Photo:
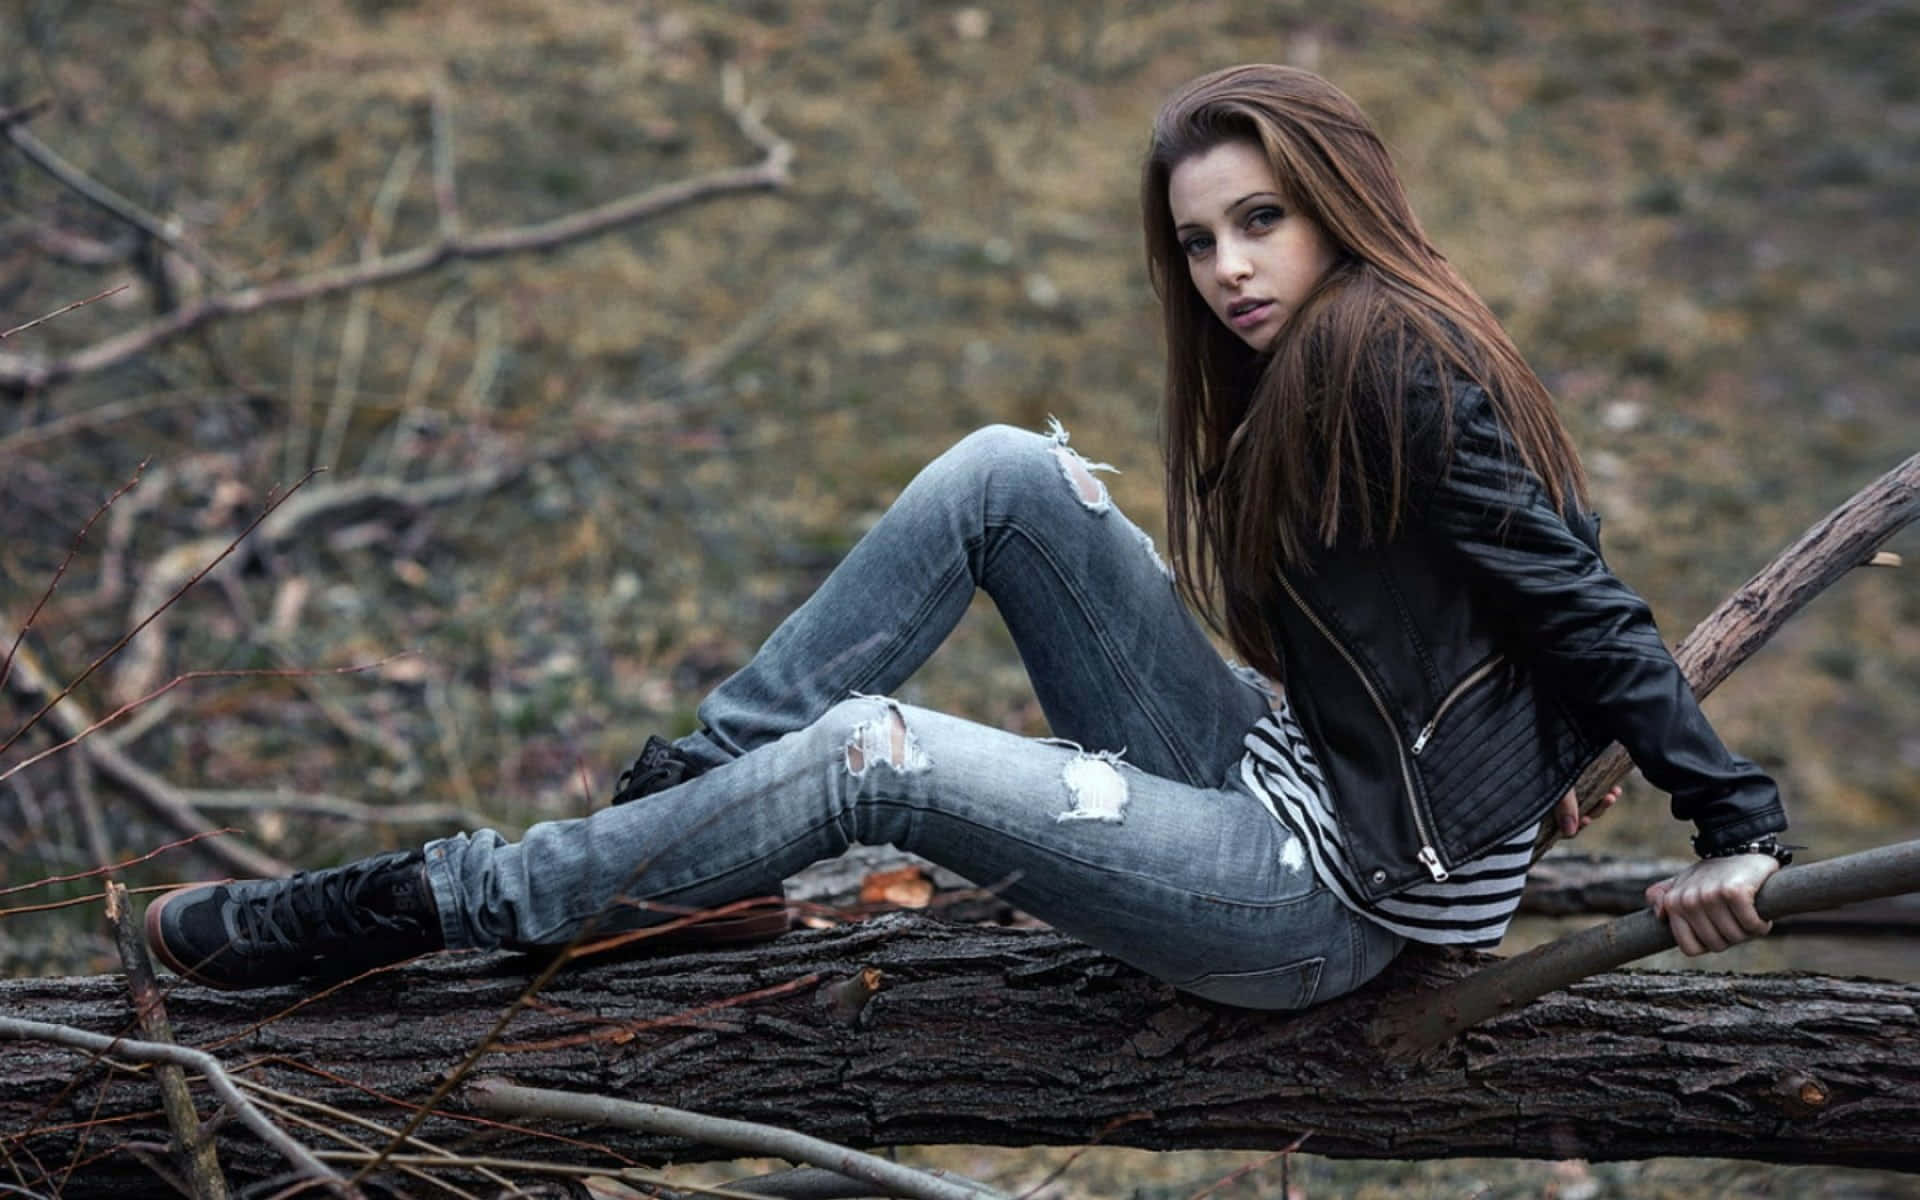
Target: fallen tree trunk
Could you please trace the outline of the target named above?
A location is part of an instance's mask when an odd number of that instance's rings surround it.
[[[1001,897],[919,857],[890,847],[857,847],[840,857],[811,867],[786,883],[787,899],[805,912],[814,906],[833,911],[821,915],[822,924],[838,923],[837,913],[922,910],[949,922],[1032,926],[1037,924]],[[1694,860],[1614,857],[1556,849],[1531,867],[1518,911],[1523,916],[1620,916],[1646,907],[1644,893],[1647,886],[1675,875]],[[1832,935],[1912,936],[1920,930],[1920,894],[1906,894],[1781,918],[1774,923],[1773,935],[1804,933]]]
[[[1827,977],[1633,973],[1604,974],[1477,1028],[1416,1060],[1394,1061],[1367,1043],[1366,1029],[1383,999],[1452,982],[1479,961],[1411,954],[1357,995],[1293,1017],[1244,1012],[1190,999],[1074,941],[1046,932],[950,926],[899,915],[839,929],[792,935],[768,947],[582,966],[562,973],[477,1063],[475,1072],[534,1086],[651,1100],[710,1114],[771,1123],[856,1147],[938,1143],[1124,1145],[1151,1148],[1281,1148],[1305,1132],[1305,1150],[1330,1156],[1408,1159],[1473,1155],[1608,1159],[1698,1155],[1920,1170],[1920,987]],[[479,1043],[528,979],[524,963],[492,958],[421,963],[367,979],[286,1013],[295,993],[218,994],[182,985],[167,998],[180,1043],[216,1052],[234,1074],[352,1115],[396,1126]],[[0,1041],[0,1142],[24,1187],[42,1187],[77,1162],[59,1191],[67,1197],[115,1195],[153,1182],[139,1155],[115,1148],[166,1141],[152,1082],[55,1046]],[[450,1149],[505,1157],[590,1164],[703,1156],[699,1148],[632,1133],[555,1125],[543,1131],[487,1127],[449,1115],[429,1119],[418,1135]],[[131,1029],[131,1006],[117,977],[0,981],[0,1010],[111,1034]],[[276,1174],[283,1164],[231,1120],[219,1127],[220,1157],[237,1176]],[[339,1147],[302,1130],[318,1151]]]

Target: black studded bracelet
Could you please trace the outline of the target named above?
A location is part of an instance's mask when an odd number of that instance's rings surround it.
[[[1748,854],[1764,854],[1774,858],[1784,867],[1793,861],[1795,850],[1805,848],[1782,844],[1777,836],[1769,834],[1743,843],[1710,850],[1700,849],[1696,841],[1696,851],[1702,859],[1716,859]]]

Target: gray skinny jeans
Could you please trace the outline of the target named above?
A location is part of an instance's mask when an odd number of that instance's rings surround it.
[[[705,772],[677,787],[585,817],[537,824],[516,845],[487,830],[430,842],[427,866],[449,948],[535,947],[565,943],[592,917],[599,932],[639,927],[754,896],[778,896],[783,878],[855,844],[892,844],[952,869],[1065,932],[1178,987],[1220,1002],[1261,1009],[1296,1009],[1354,989],[1390,962],[1402,939],[1347,910],[1315,877],[1293,835],[1240,782],[1241,741],[1267,705],[1265,694],[1221,659],[1181,601],[1148,537],[1114,509],[1106,491],[1057,427],[1046,436],[996,426],[973,433],[925,468],[830,576],[698,710],[705,728],[677,744]],[[1008,624],[1056,739],[1033,739],[884,698],[936,650],[964,613],[976,588],[986,589]]]

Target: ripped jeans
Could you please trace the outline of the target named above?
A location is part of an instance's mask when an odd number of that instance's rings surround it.
[[[703,772],[677,787],[581,818],[537,824],[515,845],[488,830],[429,843],[428,870],[449,948],[527,947],[565,943],[591,918],[597,932],[639,927],[754,896],[778,896],[783,878],[855,844],[890,843],[955,871],[1059,929],[1173,985],[1221,1002],[1263,1009],[1294,1009],[1350,991],[1387,965],[1402,940],[1345,908],[1315,877],[1297,838],[1239,782],[1243,736],[1266,709],[1267,696],[1223,661],[1182,603],[1148,537],[1113,508],[1105,488],[1057,427],[1047,436],[997,426],[976,432],[927,466],[821,586],[698,711],[704,727],[677,746]],[[989,592],[1010,629],[1056,739],[1037,740],[883,698],[931,655],[961,618],[977,587]]]

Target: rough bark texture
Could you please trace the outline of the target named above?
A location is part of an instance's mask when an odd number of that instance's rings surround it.
[[[1443,984],[1468,970],[1466,961],[1409,956],[1359,995],[1289,1018],[1194,1002],[1074,941],[1047,932],[959,927],[895,916],[836,930],[795,934],[764,948],[584,966],[563,973],[476,1069],[528,1085],[595,1092],[781,1125],[858,1147],[949,1142],[1018,1144],[1103,1142],[1152,1148],[1280,1148],[1305,1130],[1308,1150],[1333,1156],[1411,1158],[1481,1155],[1610,1159],[1693,1154],[1920,1169],[1920,987],[1819,977],[1617,973],[1598,977],[1475,1030],[1415,1062],[1384,1061],[1363,1033],[1382,995]],[[400,1110],[370,1093],[418,1102],[468,1053],[528,978],[524,962],[447,959],[368,979],[246,1033],[297,1000],[293,992],[226,995],[181,985],[168,998],[181,1042],[214,1050],[239,1074],[392,1124]],[[165,1139],[153,1085],[59,1048],[0,1042],[0,1127],[8,1157],[28,1187],[80,1159],[62,1195],[110,1195],[152,1179],[136,1155],[110,1151],[116,1143]],[[103,1032],[130,1028],[129,1000],[117,978],[0,981],[0,1008]],[[577,1144],[435,1117],[421,1135],[457,1149],[580,1163],[617,1161]],[[700,1150],[614,1130],[552,1129],[636,1159],[701,1157]],[[239,1175],[280,1169],[259,1145],[228,1121],[219,1131],[222,1160]],[[840,981],[877,969],[879,986],[854,1010]],[[753,991],[763,998],[715,1008]]]

